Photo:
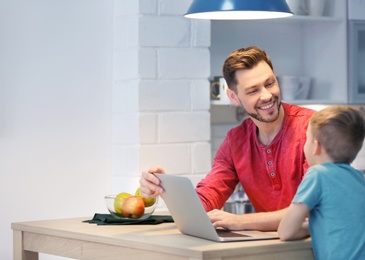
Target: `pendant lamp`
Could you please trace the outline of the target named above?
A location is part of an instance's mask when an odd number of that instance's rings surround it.
[[[187,18],[217,20],[234,20],[257,19],[267,19],[288,17],[293,15],[285,0],[193,0],[192,4],[187,12],[184,16]]]

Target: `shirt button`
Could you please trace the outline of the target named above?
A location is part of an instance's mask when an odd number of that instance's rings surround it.
[[[271,153],[271,150],[269,149],[267,149],[267,153]]]
[[[268,165],[272,166],[271,165],[273,164],[272,161],[268,161]]]
[[[273,172],[271,172],[270,175],[271,177],[275,177],[275,173]]]

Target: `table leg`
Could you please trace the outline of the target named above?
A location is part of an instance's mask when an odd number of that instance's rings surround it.
[[[21,231],[13,230],[13,259],[16,260],[37,260],[39,259],[38,254],[38,252],[33,252],[24,250],[23,245],[23,232]]]

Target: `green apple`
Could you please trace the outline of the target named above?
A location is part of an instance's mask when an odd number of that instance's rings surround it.
[[[140,192],[140,188],[138,188],[135,193],[135,195],[141,197],[143,199],[145,207],[149,207],[155,204],[156,200],[156,198],[146,198],[142,196]]]

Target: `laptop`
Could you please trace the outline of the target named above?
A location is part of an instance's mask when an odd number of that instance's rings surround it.
[[[197,237],[219,242],[238,241],[246,241],[272,239],[276,239],[279,238],[277,232],[264,232],[251,230],[239,231],[230,231],[223,229],[215,229],[210,220],[198,196],[192,183],[188,177],[164,174],[154,174],[161,182],[161,186],[164,188],[165,192],[160,195],[164,201],[179,231],[184,234]]]

